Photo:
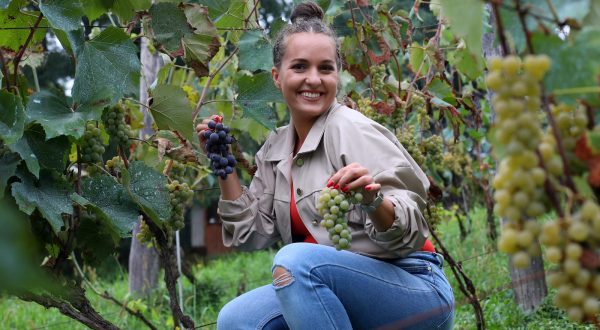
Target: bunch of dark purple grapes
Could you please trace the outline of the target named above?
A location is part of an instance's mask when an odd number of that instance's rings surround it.
[[[229,146],[234,142],[234,138],[229,134],[230,128],[221,122],[221,117],[215,117],[214,120],[209,121],[208,124],[209,129],[204,131],[203,133],[206,140],[206,147],[207,155],[210,161],[211,167],[214,175],[226,179],[227,175],[232,173],[237,162],[234,156],[230,152]]]

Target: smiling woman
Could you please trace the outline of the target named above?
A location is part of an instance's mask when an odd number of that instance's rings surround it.
[[[255,157],[257,171],[249,187],[242,187],[236,173],[218,179],[221,191],[219,214],[223,223],[224,245],[247,249],[267,248],[280,239],[285,245],[276,255],[272,267],[273,283],[246,293],[228,303],[220,312],[217,324],[219,329],[371,329],[380,327],[426,329],[448,329],[452,326],[454,297],[442,269],[443,259],[428,240],[429,230],[423,216],[429,184],[427,177],[391,132],[361,114],[338,103],[336,99],[341,61],[335,35],[323,19],[323,10],[313,2],[306,2],[297,6],[291,17],[292,24],[283,28],[274,44],[272,76],[275,85],[281,92],[290,112],[290,123],[271,134]],[[317,203],[325,186],[342,193],[360,192],[364,197],[359,206],[348,209],[347,222],[343,220],[344,239],[353,242],[347,251],[337,251],[328,231],[318,226],[323,220],[318,211]],[[197,128],[202,144],[211,119],[207,118]]]

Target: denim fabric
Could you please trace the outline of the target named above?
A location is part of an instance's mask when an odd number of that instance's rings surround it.
[[[442,270],[443,260],[441,255],[428,252],[415,252],[404,258],[384,261],[345,251],[338,251],[328,246],[306,243],[293,243],[282,248],[274,257],[273,268],[282,267],[290,273],[289,281],[276,285],[270,284],[245,293],[228,303],[220,312],[217,323],[217,329],[320,329],[451,329],[453,320],[454,299],[452,290]]]

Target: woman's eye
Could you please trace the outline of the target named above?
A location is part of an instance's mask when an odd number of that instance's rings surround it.
[[[329,65],[325,65],[327,66],[322,66],[320,69],[323,71],[325,71],[329,72],[334,71],[334,67]]]
[[[306,65],[304,64],[294,64],[291,69],[300,70],[306,69]]]

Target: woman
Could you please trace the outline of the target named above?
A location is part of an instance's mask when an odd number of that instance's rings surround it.
[[[221,190],[219,214],[223,222],[223,237],[225,245],[246,249],[264,249],[280,239],[286,244],[275,256],[273,264],[273,283],[248,292],[228,303],[220,312],[217,323],[218,329],[364,329],[381,328],[449,329],[452,325],[454,300],[451,289],[442,271],[443,258],[437,254],[427,239],[429,232],[422,212],[426,204],[428,182],[425,175],[391,132],[363,115],[336,102],[336,97],[341,61],[334,33],[324,22],[322,8],[308,1],[297,6],[291,17],[292,23],[280,32],[273,49],[274,65],[272,75],[275,85],[282,93],[290,112],[290,124],[272,133],[256,155],[257,171],[249,187],[242,187],[235,172],[219,182]],[[321,219],[316,208],[318,198],[325,185],[346,191],[364,191],[363,205],[351,209],[347,215],[352,241],[349,251],[337,251],[329,240],[327,231],[319,226]],[[196,129],[201,132],[209,127],[207,118]]]

